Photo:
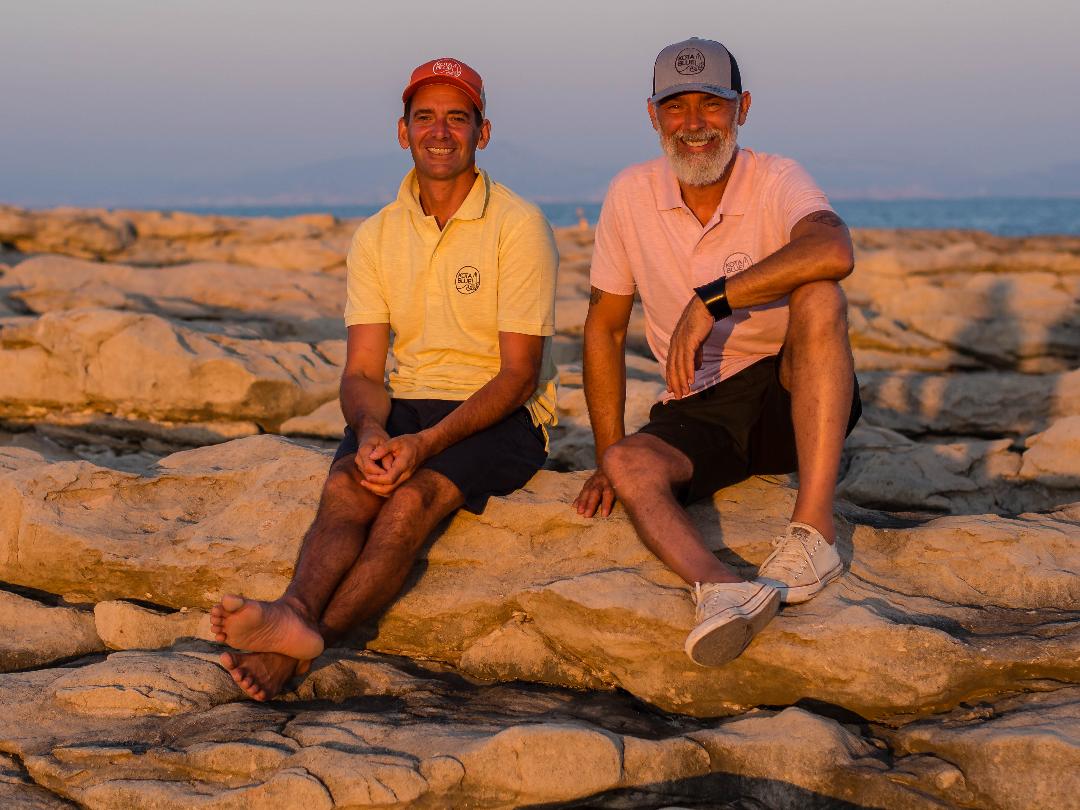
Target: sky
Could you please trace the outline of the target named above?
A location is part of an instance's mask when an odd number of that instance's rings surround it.
[[[476,68],[485,79],[493,129],[492,162],[512,163],[526,187],[557,166],[595,186],[624,166],[659,154],[645,110],[654,57],[665,45],[693,36],[719,39],[735,54],[754,103],[739,143],[797,158],[834,194],[850,196],[966,195],[1045,185],[1049,193],[1080,193],[1080,157],[1077,153],[1080,4],[1058,0],[992,3],[981,0],[908,0],[728,1],[550,0],[544,3],[416,0],[405,2],[241,0],[0,0],[0,202],[26,205],[148,203],[201,194],[208,199],[273,173],[293,172],[290,183],[303,182],[305,168],[324,163],[324,174],[361,158],[399,174],[408,166],[394,139],[402,89],[413,66],[436,56],[455,56]],[[359,173],[356,200],[374,179]],[[567,199],[586,191],[567,179]]]

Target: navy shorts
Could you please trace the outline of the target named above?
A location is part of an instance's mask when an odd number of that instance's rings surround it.
[[[686,504],[709,496],[716,491],[752,476],[796,472],[798,466],[789,392],[782,385],[779,378],[780,363],[778,355],[763,359],[735,375],[687,398],[654,405],[650,412],[650,420],[639,432],[656,436],[686,455],[693,465],[692,479],[676,494]],[[847,431],[849,435],[862,413],[858,383],[855,379]]]
[[[546,459],[544,430],[534,425],[528,411],[522,407],[501,421],[464,439],[426,460],[419,469],[431,469],[445,476],[460,490],[464,498],[464,508],[475,513],[481,513],[490,495],[506,495],[523,486],[543,465]],[[387,433],[392,437],[416,432],[436,425],[463,402],[432,399],[393,399],[386,426]],[[335,462],[344,457],[355,454],[358,449],[358,440],[351,427],[346,427],[344,437],[334,457]]]

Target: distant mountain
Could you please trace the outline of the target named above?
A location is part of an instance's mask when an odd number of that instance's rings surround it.
[[[380,204],[392,199],[411,164],[407,152],[345,157],[274,170],[255,172],[208,182],[178,184],[155,195],[160,204],[251,205]],[[609,182],[621,166],[586,166],[558,161],[517,145],[503,143],[478,153],[477,163],[497,180],[525,197],[537,201],[600,201]]]
[[[411,165],[404,151],[379,155],[345,157],[286,168],[250,173],[209,182],[179,185],[158,195],[160,204],[237,205],[317,205],[382,204],[395,197],[401,178]],[[830,161],[807,161],[808,168],[829,195],[838,199],[891,199],[981,197],[1041,197],[1080,196],[1080,163],[1009,175],[973,177],[950,168],[892,162],[884,157],[881,161],[862,165]],[[613,164],[584,165],[559,161],[514,144],[500,143],[478,154],[478,161],[493,177],[525,197],[540,202],[600,202],[612,177],[624,166]]]
[[[174,176],[118,170],[106,164],[88,164],[73,172],[50,166],[21,166],[0,176],[0,202],[35,206],[84,205],[159,207],[308,206],[381,205],[393,198],[410,163],[408,154],[402,150],[380,154],[350,156],[210,178],[179,179]],[[1080,162],[1024,172],[990,175],[961,171],[952,164],[907,161],[885,154],[858,161],[822,154],[799,157],[817,181],[833,199],[883,199],[1003,197],[1080,197]],[[626,163],[562,161],[518,144],[499,141],[478,155],[478,163],[497,179],[525,197],[538,202],[584,203],[601,201],[611,179]]]

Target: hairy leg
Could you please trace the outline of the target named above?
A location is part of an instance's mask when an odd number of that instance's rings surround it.
[[[371,526],[367,542],[355,563],[337,586],[323,614],[319,627],[322,635],[330,644],[345,635],[355,626],[380,613],[401,589],[425,540],[444,518],[464,503],[461,491],[441,473],[422,468],[408,481],[392,493]]]
[[[612,484],[618,498],[627,510],[641,540],[651,551],[689,584],[697,582],[740,582],[744,579],[713,555],[673,493],[673,487],[690,480],[693,466],[685,455],[657,437],[646,434],[635,434],[622,440],[608,449],[603,458],[602,469]]]
[[[369,527],[386,501],[360,487],[361,474],[349,456],[334,463],[324,487],[316,518],[305,536],[293,578],[284,595],[269,603],[228,594],[211,610],[211,625],[216,639],[236,648],[258,652],[280,653],[300,660],[309,660],[321,653],[324,643],[317,629],[319,619],[335,588],[356,561],[364,545]]]
[[[790,296],[790,316],[780,371],[781,382],[791,395],[799,474],[799,489],[792,520],[814,526],[831,544],[835,538],[833,504],[841,454],[853,396],[853,361],[847,330],[847,303],[840,286],[834,282],[818,281],[797,288]]]

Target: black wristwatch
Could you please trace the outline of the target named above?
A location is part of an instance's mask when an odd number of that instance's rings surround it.
[[[721,277],[713,281],[695,288],[695,293],[705,305],[716,322],[732,314],[732,310],[727,298],[726,289],[726,277]]]

